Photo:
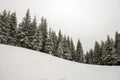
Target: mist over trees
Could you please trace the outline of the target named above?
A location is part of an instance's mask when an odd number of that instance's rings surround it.
[[[105,41],[101,41],[101,43],[95,42],[94,48],[89,50],[85,53],[82,47],[82,44],[79,39],[76,46],[74,44],[72,38],[71,38],[68,36],[62,34],[61,30],[60,29],[58,34],[50,28],[48,30],[47,22],[45,18],[43,17],[41,18],[41,22],[39,23],[37,23],[36,16],[32,19],[30,15],[30,10],[28,9],[26,13],[21,22],[17,24],[17,20],[16,13],[14,12],[12,13],[9,11],[4,10],[4,11],[0,13],[0,43],[14,46],[22,47],[38,51],[46,53],[57,57],[73,61],[81,63],[91,64],[100,65],[120,65],[120,33],[116,32],[115,37],[115,39],[112,38],[108,35],[106,40]]]

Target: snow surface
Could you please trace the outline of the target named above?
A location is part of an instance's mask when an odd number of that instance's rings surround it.
[[[99,66],[83,64],[77,63],[55,57],[44,53],[39,52],[26,49],[17,47],[10,46],[4,45],[0,45],[0,80],[120,80],[120,66]]]

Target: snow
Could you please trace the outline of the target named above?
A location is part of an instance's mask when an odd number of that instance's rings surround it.
[[[120,80],[120,66],[104,66],[90,65],[77,63],[55,57],[44,53],[39,52],[26,49],[17,47],[10,46],[4,45],[0,45],[0,80]]]

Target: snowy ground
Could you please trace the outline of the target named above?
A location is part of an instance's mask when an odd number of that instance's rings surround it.
[[[8,46],[6,45],[0,45],[0,80],[120,80],[120,66],[100,66],[90,65],[82,64],[65,60],[59,58],[46,54],[39,52],[34,51],[22,48]]]

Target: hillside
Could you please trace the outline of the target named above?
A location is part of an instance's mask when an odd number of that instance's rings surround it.
[[[39,52],[34,51],[22,48],[10,46],[4,45],[0,45],[0,80],[120,80],[120,66],[98,66],[92,65],[82,64],[61,59],[50,55]]]

